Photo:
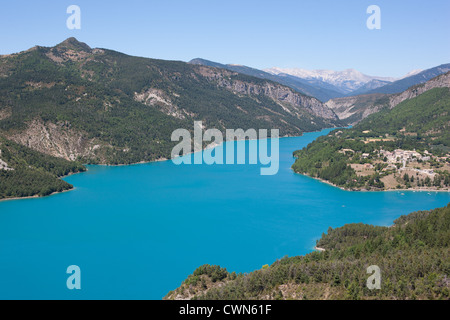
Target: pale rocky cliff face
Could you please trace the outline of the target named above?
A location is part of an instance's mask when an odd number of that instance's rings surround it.
[[[336,113],[340,120],[347,121],[349,125],[353,125],[365,118],[369,115],[378,111],[379,111],[382,105],[376,103],[377,101],[387,95],[383,94],[372,94],[368,95],[363,95],[350,97],[336,98],[328,101],[324,104],[331,109]]]
[[[227,76],[238,74],[224,70],[221,72],[217,71],[221,70],[203,66],[198,69],[200,74],[212,81],[217,81],[218,85],[236,93],[255,96],[263,94],[278,103],[282,103],[285,110],[290,113],[297,114],[300,108],[304,108],[308,112],[316,116],[332,120],[338,120],[338,118],[334,111],[315,98],[306,96],[296,92],[290,88],[279,84],[266,81],[262,84],[258,84],[250,82],[246,82],[238,80],[230,80]]]
[[[274,84],[267,82],[262,85],[253,84],[240,81],[233,81],[233,83],[226,85],[227,88],[242,94],[257,95],[262,94],[278,102],[289,105],[286,111],[294,114],[300,108],[304,108],[312,114],[327,119],[337,120],[338,118],[336,114],[329,108],[316,99],[302,95],[293,91],[292,89],[279,85]]]
[[[442,75],[435,78],[421,85],[415,86],[401,93],[394,95],[390,98],[389,105],[391,109],[393,108],[405,100],[409,99],[414,98],[427,91],[434,88],[450,87],[450,72]]]
[[[185,119],[187,115],[191,115],[185,110],[180,108],[172,102],[171,98],[163,91],[159,89],[151,88],[139,93],[135,91],[134,100],[135,100],[149,106],[153,106],[158,108],[158,109],[166,114],[174,117],[180,119]]]
[[[92,157],[95,155],[95,151],[102,146],[95,144],[93,140],[88,140],[82,133],[72,129],[63,124],[45,123],[41,120],[34,120],[28,124],[28,127],[25,131],[8,136],[9,139],[15,142],[28,147],[34,150],[53,156],[63,158],[67,160],[75,160],[79,157]]]

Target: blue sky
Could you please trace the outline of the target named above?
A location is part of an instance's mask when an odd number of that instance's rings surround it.
[[[0,5],[0,55],[25,50],[35,45],[52,46],[72,36],[94,47],[108,48],[134,55],[161,59],[186,61],[199,57],[223,63],[241,64],[262,69],[274,66],[340,70],[354,68],[370,75],[389,76],[400,76],[414,69],[424,69],[450,62],[450,0],[435,1],[363,0],[345,1],[320,0],[300,1],[230,0],[224,1],[206,0],[90,1],[78,0],[4,1]],[[74,4],[81,8],[81,30],[70,30],[66,27],[67,7]],[[370,30],[366,27],[367,7],[374,4],[381,8],[381,30]]]

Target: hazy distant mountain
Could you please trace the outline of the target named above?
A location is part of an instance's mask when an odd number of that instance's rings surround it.
[[[263,70],[274,75],[286,74],[308,81],[307,83],[319,85],[318,81],[332,85],[345,95],[349,94],[362,87],[373,80],[377,80],[387,82],[391,82],[396,80],[395,78],[374,76],[370,76],[353,69],[349,69],[341,71],[325,70],[308,70],[296,68],[289,68],[285,69],[276,67]]]
[[[349,96],[354,96],[358,95],[365,94],[370,91],[384,86],[389,84],[392,82],[374,79],[373,79],[358,89],[350,93]]]
[[[450,71],[450,64],[444,64],[430,69],[428,69],[420,72],[409,76],[388,84],[384,86],[370,90],[364,93],[383,93],[387,94],[398,93],[402,92],[412,86],[423,83],[427,82],[429,80],[447,72]]]
[[[415,75],[425,70],[421,69],[415,69],[417,70],[413,70],[409,72],[405,75],[402,77],[397,80],[399,80]]]
[[[316,82],[311,82],[286,74],[282,74],[276,75],[257,69],[241,65],[231,64],[223,64],[199,58],[190,61],[189,64],[201,65],[225,69],[228,70],[255,77],[262,79],[274,81],[284,85],[288,86],[301,93],[314,97],[323,102],[325,102],[331,99],[346,95],[333,85],[323,82],[318,81]]]
[[[415,85],[400,93],[392,94],[376,93],[344,97],[332,99],[324,104],[337,114],[340,120],[341,120],[348,124],[355,124],[372,114],[377,112],[385,108],[393,108],[405,100],[414,98],[426,91],[436,88],[450,87],[450,72],[440,75],[422,84]]]

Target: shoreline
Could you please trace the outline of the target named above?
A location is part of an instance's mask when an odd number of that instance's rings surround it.
[[[137,162],[128,164],[106,164],[102,163],[98,164],[82,164],[85,166],[90,165],[105,166],[109,167],[128,166],[144,164],[174,160],[181,157],[191,155],[199,152],[203,152],[207,150],[213,149],[222,145],[228,142],[235,141],[235,142],[246,141],[252,141],[273,139],[269,137],[262,139],[248,139],[230,140],[226,140],[220,143],[221,144],[216,144],[212,146],[209,145],[205,147],[198,151],[192,151],[182,156],[178,156],[174,159],[168,158],[160,158],[156,160],[146,161]],[[339,129],[337,128],[325,128],[319,131],[303,132],[299,135],[287,135],[277,138],[280,139],[292,138],[301,137],[307,133],[315,133],[320,132],[324,130],[331,129]]]
[[[161,162],[169,161],[175,159],[159,158],[158,159],[149,161],[143,161],[134,163],[126,164],[116,164],[118,165],[110,164],[82,164],[86,169],[85,171],[74,173],[70,173],[64,176],[58,177],[58,179],[63,179],[69,176],[89,171],[88,166],[90,165],[94,166],[116,167],[125,166],[140,165]],[[45,196],[33,195],[35,196],[20,197],[8,198],[0,199],[0,203],[4,201],[9,201],[30,199],[43,198],[58,194],[75,190],[76,188],[74,185],[73,188],[59,192],[55,192],[51,194]],[[214,146],[202,148],[202,150],[194,152],[191,152],[183,156],[189,155],[193,154],[197,152],[202,152],[206,150],[215,148],[228,142],[232,140],[226,140],[221,143]],[[301,137],[306,133],[310,133],[319,132],[330,128],[325,128],[319,131],[307,132],[302,132],[301,135],[288,135],[277,138],[280,139],[286,138]],[[264,140],[262,139],[250,139],[253,140]],[[243,139],[239,140],[233,140],[236,141],[242,141]],[[271,139],[270,137],[265,139]]]
[[[292,171],[296,174],[297,174],[311,178],[339,189],[344,191],[355,192],[395,192],[393,191],[403,192],[450,192],[450,188],[449,190],[425,189],[421,188],[420,189],[416,188],[404,189],[388,189],[378,190],[348,189],[338,186],[329,181],[319,178],[310,176],[310,175],[304,173],[300,173],[296,172],[291,168]]]
[[[20,200],[33,199],[50,197],[51,196],[68,192],[73,191],[77,188],[75,187],[72,188],[67,190],[66,190],[58,192],[58,191],[45,196],[33,195],[35,196],[20,197],[8,198],[0,199],[0,203],[2,202]]]
[[[58,192],[58,191],[45,196],[33,195],[35,196],[20,197],[8,198],[0,199],[0,202],[4,201],[21,200],[28,199],[41,198],[50,197],[50,196],[66,192],[72,191],[76,189],[76,187],[72,185],[72,188],[70,189]],[[85,172],[89,171],[87,167],[84,168],[87,170],[83,171],[77,172],[76,173],[72,172],[68,174],[57,178],[58,179],[62,180],[67,177]]]
[[[312,177],[306,174],[302,173],[295,172],[291,166],[291,170],[296,174],[299,174],[319,181],[340,189],[344,191],[369,192],[401,191],[418,192],[450,192],[450,190],[415,189],[399,189],[377,190],[355,190],[343,188],[323,179],[319,178]],[[87,170],[81,172],[71,173],[64,176],[58,177],[58,179],[63,179],[72,175],[79,174],[85,172],[89,170],[87,166],[92,165],[110,167],[130,166],[135,165],[148,164],[169,161],[175,159],[159,158],[158,159],[127,164],[83,164]],[[59,192],[55,192],[51,194],[44,196],[34,195],[34,196],[10,198],[0,199],[0,202],[5,201],[21,200],[26,199],[42,198],[49,197],[61,193],[72,191],[76,189],[75,185],[73,188]],[[333,130],[342,128],[344,127],[336,127],[332,128],[325,128],[321,130],[308,132],[302,132],[301,135],[286,135],[277,139],[290,138],[301,137],[308,133],[315,133],[320,132],[324,130],[331,129]],[[221,143],[214,146],[207,146],[199,151],[187,153],[188,156],[197,152],[203,152],[206,150],[215,148],[222,145],[227,142],[232,141],[230,140],[226,140]],[[264,139],[244,139],[249,141],[254,140],[266,140],[272,138],[268,138]],[[234,141],[243,141],[243,139],[239,140],[233,140]]]
[[[88,165],[95,166],[93,165],[100,166],[113,167],[128,166],[153,163],[160,162],[162,162],[170,160],[171,159],[163,158],[157,158],[159,159],[148,161],[143,161],[134,163],[126,164],[102,164],[104,163],[98,164],[83,164],[83,166],[90,166]]]

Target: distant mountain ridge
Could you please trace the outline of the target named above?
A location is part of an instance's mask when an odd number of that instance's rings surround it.
[[[271,74],[279,76],[289,76],[300,79],[313,86],[321,86],[325,83],[333,86],[341,95],[337,97],[364,95],[368,94],[377,93],[390,94],[402,92],[415,85],[423,83],[435,77],[450,71],[450,64],[443,64],[439,66],[425,70],[412,70],[404,76],[399,78],[388,77],[370,76],[364,74],[354,69],[348,69],[343,71],[323,70],[308,70],[297,68],[287,68],[285,69],[276,67],[263,70]]]
[[[256,77],[262,79],[271,80],[290,87],[300,93],[314,97],[323,102],[327,102],[332,99],[377,93],[400,93],[412,86],[423,83],[433,78],[450,70],[450,64],[446,64],[425,70],[412,70],[402,77],[398,78],[366,75],[354,69],[349,69],[341,71],[327,70],[308,70],[297,68],[279,68],[275,67],[267,69],[261,70],[237,64],[223,64],[216,62],[199,58],[190,61],[189,64],[201,65],[224,69]]]
[[[350,96],[356,96],[361,94],[365,94],[369,91],[374,90],[381,87],[385,86],[391,83],[392,82],[382,80],[374,79],[365,84],[359,88],[351,92]]]
[[[262,79],[274,81],[292,88],[298,92],[309,96],[314,97],[323,102],[330,100],[330,99],[343,96],[339,89],[329,84],[324,83],[319,85],[315,84],[311,84],[307,81],[299,78],[288,75],[276,75],[257,69],[245,66],[233,64],[223,64],[199,58],[189,61],[190,64],[207,66],[224,69],[255,77]]]
[[[376,93],[345,97],[332,99],[325,103],[328,107],[335,111],[339,118],[349,124],[355,124],[372,114],[377,112],[384,108],[393,108],[405,100],[416,97],[424,92],[434,88],[450,87],[450,72],[447,72],[429,80],[427,82],[410,87],[406,90],[400,93],[392,94]]]
[[[410,76],[406,77],[385,85],[365,92],[366,94],[375,93],[393,94],[402,92],[406,90],[412,86],[423,83],[449,71],[450,71],[450,64],[442,64],[442,65],[432,68],[416,73],[415,72]]]
[[[334,86],[340,90],[344,94],[349,94],[365,85],[373,80],[377,80],[387,82],[391,82],[397,79],[389,77],[371,76],[366,75],[354,69],[347,69],[342,71],[326,70],[308,70],[297,68],[282,68],[275,67],[263,70],[274,75],[286,74],[312,82],[317,81],[325,82]]]

